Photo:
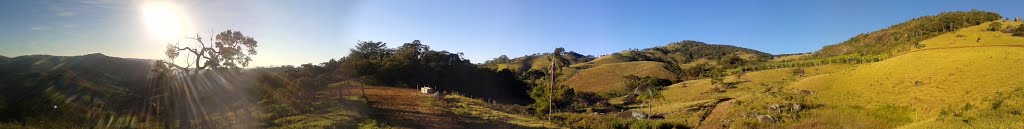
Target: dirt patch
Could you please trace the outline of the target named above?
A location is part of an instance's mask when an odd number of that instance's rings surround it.
[[[729,128],[728,126],[731,122],[727,115],[729,111],[734,105],[735,99],[719,103],[708,113],[707,117],[703,120],[698,128]]]
[[[432,96],[420,93],[413,89],[371,86],[365,89],[368,102],[376,111],[370,116],[383,122],[392,125],[404,128],[418,128],[441,129],[448,129],[465,128],[458,123],[455,115],[449,113],[431,106],[424,102]]]

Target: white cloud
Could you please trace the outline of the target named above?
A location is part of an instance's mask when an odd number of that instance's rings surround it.
[[[77,28],[80,26],[77,24],[63,24],[62,26],[65,28]]]
[[[63,11],[65,12],[60,12],[56,14],[59,16],[66,16],[64,17],[69,16],[74,16],[78,14],[76,12],[68,11]]]
[[[35,26],[37,27],[32,27],[31,30],[38,31],[45,31],[50,30],[53,28],[49,26]]]

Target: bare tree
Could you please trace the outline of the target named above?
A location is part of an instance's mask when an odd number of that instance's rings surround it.
[[[245,36],[238,31],[227,30],[216,35],[214,39],[204,42],[202,37],[198,35],[188,38],[195,40],[194,45],[182,47],[180,43],[168,44],[165,54],[172,60],[178,57],[182,52],[186,52],[186,66],[182,67],[169,63],[175,67],[183,69],[193,69],[193,74],[197,74],[202,70],[206,69],[225,68],[236,68],[245,67],[252,61],[251,56],[257,55],[256,47],[258,46],[257,41],[250,37]]]

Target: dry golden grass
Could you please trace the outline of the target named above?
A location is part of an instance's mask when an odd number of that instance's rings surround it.
[[[645,76],[649,76],[666,79],[675,79],[676,75],[670,71],[666,70],[664,63],[649,61],[637,61],[635,62],[631,62],[608,64],[602,65],[592,68],[583,70],[566,80],[564,84],[573,88],[577,91],[600,93],[621,89],[623,86],[624,80],[623,76],[630,75]]]
[[[1019,67],[1024,61],[1024,57],[1018,55],[1024,54],[1024,48],[1008,47],[974,47],[970,48],[942,49],[913,52],[876,63],[861,65],[853,70],[803,81],[794,86],[818,91],[816,102],[823,103],[827,105],[845,105],[872,109],[884,105],[894,105],[902,107],[907,107],[913,110],[913,115],[909,116],[914,121],[923,121],[933,119],[939,116],[940,110],[950,106],[970,104],[977,105],[982,108],[986,108],[982,101],[1001,91],[1006,91],[1018,86],[1024,85],[1024,80],[1019,79],[1018,73],[1024,73],[1024,67]],[[837,109],[841,110],[859,110],[857,109]]]
[[[920,43],[925,45],[924,49],[959,47],[991,45],[1024,45],[1024,38],[1019,37],[1015,37],[1010,34],[1001,32],[988,31],[989,25],[995,22],[1000,22],[1004,28],[1020,26],[1023,22],[1017,22],[1009,21],[1005,22],[1001,21],[995,21],[958,30],[955,32],[943,34],[920,42]]]
[[[447,110],[455,114],[470,117],[486,120],[485,123],[494,124],[500,124],[495,122],[500,122],[503,124],[510,124],[518,127],[531,128],[561,128],[559,125],[532,117],[520,114],[505,112],[495,109],[496,108],[501,108],[486,102],[476,99],[469,98],[458,95],[447,95],[443,97],[447,101]],[[506,108],[501,110],[507,110]]]
[[[616,57],[609,55],[605,55],[607,56],[602,56],[591,61],[595,65],[608,64],[617,63],[621,63],[626,61],[621,60],[623,59],[615,58]],[[627,53],[629,52],[625,52],[623,53]]]
[[[662,91],[663,100],[655,102],[651,113],[667,113],[666,119],[684,121],[692,125],[701,125],[697,128],[703,128],[729,126],[751,126],[749,125],[733,125],[754,120],[749,117],[743,116],[751,112],[757,112],[764,113],[769,112],[765,108],[769,105],[787,103],[784,94],[790,94],[791,89],[782,89],[789,84],[805,77],[794,76],[791,71],[795,68],[776,69],[750,72],[740,77],[735,75],[724,78],[726,82],[736,83],[735,87],[722,92],[716,91],[708,79],[691,80],[671,85]],[[815,76],[849,69],[853,65],[845,64],[832,64],[805,68],[806,76]],[[641,108],[637,111],[647,112],[649,108]]]
[[[981,25],[962,29],[954,33],[946,34],[921,42],[927,46],[880,62],[858,65],[852,69],[830,74],[808,77],[794,83],[790,88],[817,91],[810,98],[815,103],[825,105],[825,107],[807,112],[810,120],[795,124],[800,126],[815,125],[848,125],[852,123],[863,123],[858,125],[874,125],[865,127],[936,128],[1016,128],[1024,127],[1024,123],[1018,122],[1024,116],[1011,114],[1003,110],[991,110],[990,99],[999,94],[1024,85],[1024,80],[1019,79],[1019,73],[1024,73],[1024,67],[1019,66],[1024,63],[1024,48],[1017,45],[1024,45],[1024,38],[1013,37],[1008,34],[983,30],[991,23],[986,23]],[[965,105],[972,105],[975,109],[962,111],[965,115],[963,120],[953,120],[942,115],[942,110],[959,110]],[[1004,22],[1003,25],[1019,25],[1021,22]],[[976,41],[980,36],[981,42]]]

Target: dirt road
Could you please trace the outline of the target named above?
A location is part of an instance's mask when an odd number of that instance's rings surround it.
[[[370,117],[384,119],[380,121],[388,124],[405,128],[426,129],[447,129],[464,128],[457,121],[457,116],[430,106],[425,101],[432,96],[420,93],[416,90],[403,88],[385,87],[371,86],[366,88],[366,93],[369,104],[375,108],[375,112]]]

